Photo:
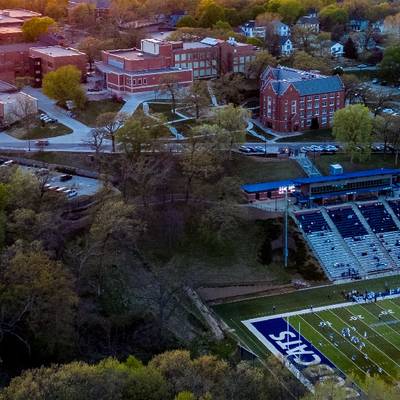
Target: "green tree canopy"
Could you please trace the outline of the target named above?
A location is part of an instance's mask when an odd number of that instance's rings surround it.
[[[72,65],[69,65],[58,68],[57,70],[47,73],[43,80],[43,90],[44,94],[60,103],[61,105],[65,106],[67,101],[72,100],[78,108],[82,107],[86,100],[85,94],[81,86],[81,79],[82,73],[78,68]]]
[[[349,16],[347,10],[335,4],[330,4],[322,9],[320,12],[321,23],[327,31],[333,27],[333,26],[338,25],[345,24],[348,20]]]
[[[36,17],[29,20],[25,21],[22,27],[23,34],[26,41],[33,42],[37,40],[41,35],[47,33],[51,26],[55,25],[54,19],[47,17]]]
[[[380,68],[379,73],[381,77],[389,82],[394,83],[398,83],[400,79],[400,45],[390,47],[385,50],[383,58],[379,66]]]
[[[346,152],[349,154],[352,163],[355,156],[359,159],[369,156],[370,152],[370,147],[372,140],[372,136],[373,118],[370,113],[369,109],[365,106],[360,104],[355,104],[344,108],[335,112],[334,116],[333,133],[334,137],[340,142],[344,144]]]

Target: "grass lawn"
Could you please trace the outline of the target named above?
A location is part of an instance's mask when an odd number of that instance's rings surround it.
[[[151,113],[155,113],[162,114],[166,117],[168,121],[171,121],[176,120],[181,118],[180,116],[172,112],[172,107],[170,103],[161,104],[157,103],[153,103],[149,102],[149,109]]]
[[[226,165],[227,174],[232,175],[237,175],[243,183],[252,183],[264,181],[269,181],[291,179],[305,176],[304,172],[294,160],[275,160],[265,159],[261,157],[251,157],[234,153],[232,160]]]
[[[257,133],[261,135],[262,135],[268,139],[274,139],[275,137],[275,136],[265,132],[256,125],[254,123],[252,130],[253,130]]]
[[[59,123],[50,123],[43,125],[38,121],[35,127],[34,127],[28,131],[22,126],[18,124],[13,125],[10,129],[6,131],[7,134],[15,138],[20,139],[30,140],[43,139],[49,138],[66,135],[72,133],[71,129],[64,125]]]
[[[313,141],[318,142],[331,141],[335,140],[332,134],[332,130],[330,129],[320,129],[318,130],[314,130],[306,131],[301,135],[297,136],[278,139],[277,142],[309,142]]]
[[[329,174],[329,165],[331,164],[338,163],[342,165],[345,172],[349,172],[372,169],[381,168],[397,168],[394,163],[395,157],[391,154],[372,154],[370,159],[362,162],[358,162],[350,163],[350,159],[348,155],[341,153],[331,155],[322,155],[315,158],[315,164],[322,174],[327,175]]]
[[[123,103],[116,101],[112,99],[105,99],[107,100],[91,101],[87,102],[86,106],[85,106],[84,110],[80,110],[76,112],[76,119],[85,124],[92,127],[96,125],[96,118],[101,114],[109,112],[118,112],[123,107]]]

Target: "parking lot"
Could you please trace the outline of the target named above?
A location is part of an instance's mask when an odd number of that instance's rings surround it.
[[[102,183],[100,180],[76,175],[67,174],[42,168],[38,168],[29,166],[21,165],[12,160],[0,160],[0,167],[10,167],[14,165],[19,165],[22,169],[31,173],[37,176],[49,176],[44,187],[48,190],[53,191],[65,196],[70,199],[82,196],[90,196],[96,194],[102,187]]]

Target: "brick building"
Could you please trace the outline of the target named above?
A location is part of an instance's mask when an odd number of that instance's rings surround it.
[[[23,41],[24,37],[22,29],[18,27],[14,27],[10,26],[6,27],[2,27],[0,24],[0,45],[3,44],[8,44],[19,43]]]
[[[263,125],[274,130],[285,132],[306,130],[317,125],[322,128],[330,127],[332,123],[334,112],[339,109],[343,108],[345,104],[343,83],[338,76],[325,76],[315,72],[308,72],[290,68],[279,66],[275,68],[268,66],[261,77],[260,100],[260,118]]]
[[[102,61],[96,64],[96,69],[103,74],[106,87],[112,90],[134,92],[148,90],[156,90],[162,77],[172,74],[179,78],[182,84],[187,85],[191,83],[193,79],[212,78],[227,72],[245,72],[246,65],[255,58],[256,47],[248,44],[238,43],[232,38],[226,41],[210,38],[206,38],[197,42],[184,42],[162,41],[154,39],[148,39],[142,40],[141,49],[133,49],[109,51],[102,51]]]
[[[2,80],[11,83],[15,83],[16,78],[30,76],[30,65],[29,50],[36,46],[43,46],[39,43],[18,43],[16,44],[10,44],[0,45],[0,80]]]
[[[105,86],[110,90],[118,92],[130,92],[153,91],[158,89],[162,80],[168,77],[172,77],[183,86],[191,85],[193,78],[193,74],[191,69],[182,67],[178,68],[173,65],[172,43],[160,41],[152,39],[146,39],[141,41],[141,49],[132,49],[108,51],[102,51],[102,61],[96,64],[96,69],[103,74]]]
[[[41,14],[29,10],[19,9],[5,9],[0,11],[0,45],[14,43],[18,43],[23,41],[23,34],[22,27],[25,21],[35,17],[40,17]]]
[[[215,77],[228,72],[244,73],[248,63],[254,60],[257,49],[255,46],[237,42],[232,37],[226,41],[212,38],[206,38],[197,42],[173,42],[174,65],[177,67],[188,67],[193,69],[193,73],[194,79],[209,78]]]
[[[48,73],[66,65],[74,65],[81,71],[83,82],[86,78],[87,70],[87,55],[73,48],[67,48],[60,46],[46,46],[42,47],[33,47],[29,49],[29,54],[31,69],[31,75],[34,79],[34,86],[41,86],[43,76]]]

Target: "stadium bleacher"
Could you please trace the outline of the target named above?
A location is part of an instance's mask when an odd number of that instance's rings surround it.
[[[321,211],[312,211],[314,212],[299,213],[295,215],[310,244],[321,263],[326,273],[331,280],[345,279],[350,278],[358,278],[360,273],[355,259],[353,259],[344,246],[341,239],[332,231],[324,216]]]
[[[336,209],[328,209],[328,215],[332,220],[339,231],[343,238],[348,238],[361,237],[367,235],[367,231],[363,226],[361,222],[351,207],[341,207]]]
[[[370,204],[359,204],[358,207],[360,211],[371,228],[374,233],[385,232],[392,232],[398,230],[396,225],[388,211],[385,208],[383,204],[379,202],[377,202]]]

